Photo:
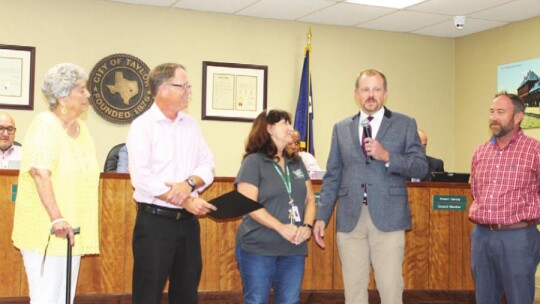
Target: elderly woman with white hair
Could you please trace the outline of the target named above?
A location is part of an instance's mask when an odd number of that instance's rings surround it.
[[[28,280],[30,296],[30,303],[65,303],[66,287],[66,236],[70,236],[73,255],[71,282],[71,303],[73,303],[78,276],[81,255],[99,253],[98,224],[98,195],[99,173],[94,143],[86,126],[79,117],[88,110],[88,99],[90,95],[86,87],[87,76],[83,69],[73,64],[65,63],[56,65],[46,73],[42,86],[42,91],[50,105],[50,110],[37,115],[29,127],[24,139],[13,230],[12,239],[15,246],[21,251]],[[80,226],[80,235],[74,238],[73,229]]]

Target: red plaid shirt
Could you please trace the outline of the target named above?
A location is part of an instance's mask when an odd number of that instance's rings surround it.
[[[482,224],[495,224],[510,225],[525,220],[540,220],[540,144],[538,140],[525,136],[521,129],[516,136],[504,149],[500,149],[495,142],[495,138],[478,147],[473,155],[471,175],[472,177],[471,188],[474,200],[469,212],[470,220]]]

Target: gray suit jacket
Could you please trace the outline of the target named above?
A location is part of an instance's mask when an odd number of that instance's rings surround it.
[[[327,225],[337,199],[339,200],[337,211],[337,230],[341,232],[350,232],[357,225],[363,206],[362,202],[364,190],[367,185],[368,206],[374,225],[380,230],[386,232],[411,229],[411,221],[406,182],[412,178],[421,178],[426,175],[428,167],[426,157],[417,132],[417,126],[415,120],[402,114],[392,112],[385,108],[384,116],[375,139],[390,153],[390,160],[387,166],[381,161],[367,159],[363,154],[360,143],[359,126],[360,114],[350,117],[339,122],[333,128],[331,148],[327,164],[327,171],[324,177],[316,216],[316,220],[324,220]]]

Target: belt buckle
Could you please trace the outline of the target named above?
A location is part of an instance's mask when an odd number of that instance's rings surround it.
[[[489,226],[490,230],[494,231],[498,231],[502,230],[502,225],[500,224],[490,224]]]

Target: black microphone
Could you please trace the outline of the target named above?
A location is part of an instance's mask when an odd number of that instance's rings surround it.
[[[366,138],[372,138],[371,130],[370,125],[370,121],[367,119],[364,119],[360,121],[363,128],[364,141]],[[372,156],[370,156],[368,157],[372,160],[374,160]],[[362,145],[366,145],[364,144],[366,143],[362,142]],[[366,151],[367,153],[367,150]]]
[[[372,137],[370,125],[369,126],[370,122],[368,119],[365,119],[361,121],[361,124],[363,128],[364,139],[366,138],[370,138]]]

